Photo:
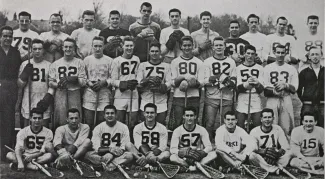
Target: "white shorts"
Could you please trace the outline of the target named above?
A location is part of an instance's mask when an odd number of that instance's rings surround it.
[[[96,103],[88,102],[84,102],[83,105],[84,108],[86,109],[95,111],[95,109]],[[105,106],[106,106],[110,103],[108,102],[99,102],[97,107],[97,111],[104,111]]]
[[[114,102],[114,106],[115,106],[117,110],[126,110],[128,113],[130,110],[130,99],[115,99]],[[139,109],[138,99],[132,99],[132,110],[130,111],[134,112],[137,112]]]
[[[167,111],[167,103],[157,104],[158,103],[154,104],[157,106],[157,113],[161,113]],[[140,107],[141,111],[144,111],[144,106],[149,103],[153,103],[152,102],[148,102],[143,100],[141,100],[141,104]]]

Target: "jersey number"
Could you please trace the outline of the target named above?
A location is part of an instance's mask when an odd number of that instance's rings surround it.
[[[286,55],[290,53],[290,43],[286,43],[285,46],[285,51]],[[275,51],[277,46],[282,44],[275,42],[277,43],[273,43],[272,49],[274,50],[272,51]]]
[[[235,52],[240,55],[243,55],[244,53],[245,44],[241,43],[238,43],[237,45],[233,43],[227,43],[226,45],[229,50],[231,56],[233,53],[234,52]]]
[[[39,81],[43,82],[47,81],[45,79],[45,69],[41,68],[43,69],[33,68],[32,82],[33,81]]]
[[[129,65],[129,62],[123,62],[121,65],[121,74],[124,75],[135,74],[136,66],[137,66],[137,62],[135,61],[131,61]],[[130,74],[130,70],[131,68],[131,72]]]
[[[23,40],[23,44],[25,44],[21,47],[25,50],[28,50],[28,45],[30,41],[31,43],[31,38],[25,37]],[[14,41],[16,41],[18,38],[17,44],[16,42],[15,47],[17,47],[17,49],[22,40],[22,37],[14,37]]]
[[[263,135],[265,136],[260,136],[261,139],[265,139],[263,145],[262,143],[261,148],[266,148],[266,145],[270,137],[269,135]],[[274,139],[274,134],[271,135],[272,143],[272,147],[276,147],[275,138]]]
[[[111,134],[109,133],[103,133],[102,135],[102,139],[101,146],[105,147],[109,147],[111,143],[112,142],[116,142],[116,146],[121,146],[121,135],[120,133],[116,133],[111,139]]]
[[[229,75],[230,72],[227,70],[230,68],[230,64],[226,62],[221,63],[223,64],[216,62],[212,64],[212,69],[213,75],[217,75],[223,73]],[[226,67],[222,70],[221,71],[221,66],[225,66]]]
[[[68,68],[64,66],[62,66],[58,68],[59,78],[62,78],[68,76],[72,76],[77,74],[77,68],[72,66]],[[68,71],[68,74],[65,73]]]
[[[197,64],[192,62],[187,63],[183,62],[182,62],[180,63],[179,64],[179,72],[182,76],[183,75],[188,73],[192,75],[196,75],[197,69]]]
[[[304,139],[303,142],[303,147],[304,149],[311,148],[316,148],[316,138],[312,138],[307,141],[307,139]]]
[[[157,132],[152,132],[151,135],[149,131],[143,131],[142,134],[142,144],[148,144],[149,142],[149,139],[150,141],[150,143],[153,145],[155,145],[159,146],[159,133]],[[150,139],[150,138],[151,138],[151,140]]]
[[[257,69],[253,69],[250,71],[250,75],[249,74],[249,69],[244,69],[240,71],[242,78],[242,82],[246,82],[250,76],[256,76],[254,77],[258,78],[259,76],[259,71]]]
[[[279,81],[279,73],[278,71],[274,71],[270,73],[270,80],[271,84],[273,84]],[[286,83],[288,83],[288,81],[289,73],[286,71],[281,71],[280,73],[283,77],[284,78]]]
[[[181,144],[182,142],[183,147],[196,146],[198,146],[198,142],[200,137],[200,134],[196,133],[192,133],[191,136],[190,138],[190,135],[191,134],[186,134],[182,135],[181,140]],[[189,139],[193,137],[194,138],[196,139],[194,141],[191,145],[191,139]]]
[[[309,52],[310,48],[314,45],[320,48],[321,50],[323,46],[323,42],[320,40],[316,40],[314,44],[313,41],[306,41],[305,44],[305,51]]]
[[[41,149],[43,144],[45,140],[45,137],[41,136],[27,136],[26,141],[26,145],[28,149],[35,149],[33,148],[37,147],[35,148],[40,150]]]
[[[149,70],[147,76],[145,77],[149,77],[152,73],[154,70],[155,68],[156,70],[156,74],[163,79],[164,77],[164,68],[162,67],[155,67],[157,68],[153,67],[146,67],[146,70]]]

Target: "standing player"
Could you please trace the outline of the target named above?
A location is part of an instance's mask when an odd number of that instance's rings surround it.
[[[246,162],[249,158],[252,153],[256,148],[256,145],[253,140],[248,134],[245,130],[238,126],[236,126],[237,120],[233,111],[227,111],[224,116],[224,125],[221,126],[216,130],[215,135],[216,152],[219,157],[219,154],[221,158],[218,157],[217,160],[222,158],[221,162],[228,164],[232,167],[239,169],[242,163]]]
[[[25,11],[23,11],[18,14],[18,18],[19,28],[15,30],[13,35],[14,39],[12,43],[12,46],[17,47],[20,52],[21,57],[23,61],[28,60],[28,53],[29,43],[34,39],[39,37],[38,33],[31,30],[30,31],[31,18],[31,14]]]
[[[276,55],[276,61],[264,67],[264,82],[265,86],[264,93],[265,97],[267,97],[266,107],[271,108],[274,112],[274,124],[281,126],[287,136],[290,135],[291,131],[294,126],[294,120],[293,107],[292,100],[290,94],[294,94],[298,86],[298,77],[297,70],[292,66],[285,63],[285,54],[286,56],[285,46],[281,45],[277,45],[274,50],[274,54]]]
[[[181,27],[180,28],[181,12],[179,9],[174,9],[169,10],[169,18],[171,22],[171,26],[166,28],[162,29],[160,37],[162,55],[165,56],[164,62],[169,63],[171,63],[172,60],[181,55],[182,52],[180,48],[180,42],[181,38],[185,35],[190,35],[189,30]]]
[[[122,122],[125,123],[126,112],[131,111],[131,116],[132,117],[128,116],[128,123],[127,124],[130,130],[132,131],[138,120],[137,116],[139,107],[138,98],[138,92],[136,88],[139,82],[136,79],[138,73],[138,69],[140,62],[139,58],[133,54],[134,46],[135,45],[132,37],[128,36],[123,39],[123,55],[116,58],[113,62],[112,68],[112,72],[111,76],[114,81],[114,86],[117,87],[115,94],[114,106],[116,106],[117,112],[116,114],[118,119]],[[130,117],[132,121],[129,121]],[[132,105],[129,104],[132,102]]]
[[[284,132],[280,126],[273,124],[274,117],[274,113],[272,109],[266,108],[261,111],[261,125],[254,128],[249,134],[254,138],[256,143],[257,143],[258,149],[251,154],[250,159],[251,163],[264,169],[270,172],[274,173],[274,172],[278,173],[278,169],[277,165],[286,166],[291,158],[291,154],[290,147]]]
[[[76,42],[78,47],[77,51],[80,56],[81,54],[82,59],[91,54],[92,54],[92,41],[94,37],[99,35],[100,31],[100,30],[93,28],[95,19],[95,12],[93,11],[87,10],[83,12],[82,17],[83,28],[81,28],[74,30],[71,34],[71,38],[73,38]]]
[[[137,21],[130,25],[129,30],[131,34],[135,39],[135,41],[134,54],[139,57],[140,61],[143,62],[148,61],[148,54],[150,42],[151,43],[159,40],[161,30],[160,25],[150,20],[150,16],[152,12],[152,6],[149,2],[145,2],[141,4],[140,8],[141,18]]]
[[[239,37],[247,41],[256,48],[256,51],[257,55],[263,63],[266,63],[266,59],[265,57],[267,56],[266,51],[267,50],[266,43],[266,35],[259,32],[258,33],[259,18],[258,16],[254,14],[250,14],[247,19],[249,30],[248,32]]]
[[[10,167],[14,169],[18,169],[18,171],[24,171],[25,168],[32,170],[38,170],[38,167],[32,164],[31,162],[34,158],[36,162],[40,164],[44,164],[50,162],[53,158],[53,145],[51,141],[53,140],[53,134],[51,130],[47,128],[42,126],[43,112],[36,108],[33,108],[30,113],[30,118],[31,124],[19,131],[17,135],[17,139],[15,148],[15,152],[11,152],[7,153],[7,159],[11,162]]]
[[[109,56],[103,55],[104,41],[103,37],[95,36],[92,41],[92,47],[93,55],[88,56],[84,59],[86,75],[87,75],[87,87],[84,92],[83,99],[83,106],[85,118],[86,123],[90,126],[91,130],[98,124],[103,121],[98,121],[103,118],[104,114],[103,109],[107,105],[113,102],[110,101],[111,91],[108,87],[112,85],[110,80],[111,76],[111,69],[113,61]],[[96,125],[94,122],[95,110],[97,112]]]
[[[100,31],[99,36],[100,36],[104,37],[104,41],[105,45],[104,54],[112,58],[116,58],[118,56],[122,55],[123,52],[121,47],[122,39],[125,36],[129,36],[130,32],[127,30],[120,27],[121,17],[120,13],[116,10],[112,10],[109,14],[109,27],[106,28]]]
[[[151,164],[156,164],[157,161],[160,162],[167,160],[170,156],[170,152],[168,150],[167,145],[168,135],[167,128],[162,124],[156,121],[157,113],[157,106],[152,103],[147,103],[144,108],[145,121],[135,126],[133,133],[135,149],[133,152],[136,156],[140,151],[143,155],[136,161],[139,165],[144,166],[148,163]]]
[[[309,51],[308,56],[311,62],[310,66],[306,68],[299,73],[299,86],[297,92],[298,95],[303,104],[301,111],[301,117],[306,112],[310,112],[314,113],[315,119],[317,121],[317,125],[324,128],[324,67],[320,65],[320,61],[323,56],[322,50],[316,47],[312,46]]]
[[[205,11],[200,14],[200,22],[202,26],[201,29],[191,33],[191,37],[193,38],[194,42],[194,47],[193,54],[203,61],[208,58],[212,56],[213,56],[212,43],[211,41],[216,37],[217,37],[220,35],[216,32],[211,30],[210,28],[212,15],[210,12],[206,11]]]
[[[202,164],[207,164],[214,160],[217,157],[215,152],[212,150],[212,146],[207,132],[205,128],[197,124],[196,123],[197,113],[195,107],[186,107],[183,112],[184,124],[180,126],[175,129],[172,136],[170,154],[171,152],[170,161],[172,162],[186,167],[191,166],[192,169],[195,170],[194,162],[198,162]]]
[[[95,165],[106,165],[102,167],[106,167],[108,163],[107,169],[112,171],[116,168],[115,164],[125,164],[131,162],[133,159],[133,155],[128,151],[133,144],[130,143],[129,130],[127,126],[121,122],[117,121],[116,110],[115,106],[111,105],[107,105],[104,109],[104,117],[105,121],[95,127],[91,141],[92,141],[92,145],[94,150],[86,153],[85,158]]]
[[[237,83],[238,100],[236,110],[237,111],[238,125],[243,129],[246,120],[251,120],[254,127],[259,126],[260,124],[260,112],[262,109],[262,103],[260,94],[264,91],[263,82],[263,67],[260,65],[254,62],[256,54],[256,50],[254,46],[250,45],[245,47],[245,61],[240,65],[235,68]],[[248,108],[250,108],[251,119],[248,119]]]
[[[249,43],[249,42],[239,37],[240,27],[240,23],[236,20],[231,20],[229,24],[229,28],[230,36],[225,40],[226,46],[225,56],[229,56],[234,60],[235,60],[237,66],[242,63],[245,58],[244,57],[245,46],[250,44]]]
[[[57,89],[55,94],[54,105],[54,123],[55,127],[65,124],[66,114],[67,109],[76,108],[81,112],[81,99],[80,88],[86,84],[85,65],[83,61],[79,59],[74,57],[75,54],[76,44],[75,40],[68,38],[63,42],[64,53],[64,57],[52,63],[50,67],[49,74],[49,87]]]
[[[71,163],[71,157],[75,159],[79,159],[79,161],[91,147],[91,142],[89,138],[88,139],[89,133],[89,125],[80,123],[81,118],[80,117],[80,113],[77,108],[72,108],[67,111],[67,116],[66,118],[67,124],[59,127],[56,129],[54,138],[53,142],[54,148],[58,155],[58,157],[55,162],[57,167],[69,166]]]
[[[193,40],[191,36],[184,36],[181,40],[181,47],[183,54],[172,61],[171,66],[172,85],[175,89],[173,103],[173,108],[174,112],[173,113],[175,125],[174,124],[173,129],[174,129],[182,124],[182,114],[184,107],[188,106],[192,106],[198,109],[199,105],[198,100],[199,102],[199,89],[200,85],[201,85],[199,81],[203,82],[203,64],[201,60],[193,56]]]
[[[324,159],[320,155],[319,149],[321,148],[324,149],[324,129],[320,127],[316,126],[317,121],[312,113],[306,112],[303,117],[302,121],[303,125],[293,129],[290,144],[292,150],[295,157],[290,161],[290,165],[294,167],[301,168],[311,169],[320,168],[324,168]]]
[[[214,138],[214,134],[215,129],[222,125],[222,119],[218,119],[221,121],[217,121],[217,113],[222,104],[222,111],[219,110],[220,116],[223,116],[227,111],[231,111],[232,109],[233,90],[235,89],[235,76],[233,72],[236,67],[235,61],[229,57],[225,57],[224,54],[225,48],[226,48],[224,39],[220,36],[213,39],[213,45],[214,55],[204,61],[204,82],[206,87],[205,114],[205,126],[209,134],[211,142]],[[223,101],[221,105],[221,97]]]
[[[156,121],[162,124],[167,125],[165,120],[167,111],[167,92],[171,86],[171,78],[170,65],[164,62],[162,62],[160,50],[160,45],[156,43],[150,45],[150,59],[148,62],[144,62],[139,65],[139,70],[137,76],[138,81],[140,84],[142,93],[141,96],[141,104],[140,109],[144,112],[144,106],[149,103],[154,103],[157,107],[157,111]]]

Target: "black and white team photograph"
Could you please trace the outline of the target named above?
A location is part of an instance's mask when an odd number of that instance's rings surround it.
[[[310,179],[325,178],[324,165],[324,102],[325,0],[164,0],[30,0],[0,0],[0,179],[36,179],[59,178],[66,179],[87,178],[138,179],[220,179]]]

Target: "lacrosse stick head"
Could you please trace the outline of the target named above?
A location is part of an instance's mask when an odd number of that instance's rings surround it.
[[[201,164],[204,169],[210,174],[212,178],[225,178],[225,175],[221,172],[209,166],[202,164]]]
[[[242,164],[242,168],[252,176],[255,178],[262,179],[266,178],[268,175],[270,173],[265,170],[261,168],[251,165],[246,165]]]
[[[180,169],[180,166],[177,165],[163,164],[157,161],[157,163],[167,178],[172,178],[177,174]]]
[[[101,175],[98,171],[94,170],[93,166],[90,165],[81,161],[75,160],[74,158],[74,164],[75,164],[74,168],[77,170],[80,175],[87,178],[91,178],[100,177]]]

